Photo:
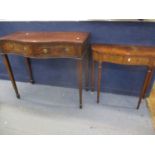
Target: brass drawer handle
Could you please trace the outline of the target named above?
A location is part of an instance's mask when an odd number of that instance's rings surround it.
[[[128,58],[128,62],[132,61],[131,60],[131,58]]]
[[[44,54],[47,54],[48,52],[48,50],[47,49],[43,49]]]
[[[27,49],[27,47],[24,47],[24,51],[28,50]]]
[[[66,47],[64,50],[66,51],[64,52],[68,52],[69,50],[70,49]]]

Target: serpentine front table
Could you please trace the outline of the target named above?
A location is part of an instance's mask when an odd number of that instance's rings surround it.
[[[92,91],[94,91],[94,62],[98,62],[98,75],[97,94],[97,103],[99,103],[100,93],[101,78],[102,64],[103,62],[107,62],[115,64],[128,65],[146,66],[147,68],[147,72],[142,89],[141,90],[137,107],[137,109],[139,109],[142,98],[145,98],[146,94],[146,92],[149,86],[152,79],[155,66],[155,47],[139,46],[118,45],[112,44],[94,44],[91,46],[92,50],[92,72],[91,77],[92,81],[91,83],[92,87]]]
[[[7,54],[14,54],[24,56],[26,61],[27,66],[30,77],[32,83],[34,82],[32,74],[32,70],[30,60],[30,58],[41,58],[45,59],[50,58],[67,58],[76,59],[78,63],[77,65],[78,73],[79,92],[80,108],[82,108],[82,75],[83,61],[86,57],[85,62],[85,66],[84,64],[86,71],[85,70],[86,82],[86,88],[88,88],[88,61],[89,33],[85,32],[17,32],[5,36],[0,38],[0,54],[2,55],[4,63],[7,69],[10,78],[14,88],[17,98],[20,98],[11,67]]]

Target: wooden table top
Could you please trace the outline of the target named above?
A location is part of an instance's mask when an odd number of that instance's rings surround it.
[[[109,44],[94,44],[91,46],[92,50],[93,51],[94,51],[105,54],[120,55],[126,55],[141,56],[148,56],[152,57],[151,56],[155,57],[155,45],[154,47],[146,46],[141,46],[125,45]]]
[[[87,52],[88,45],[89,39],[90,34],[87,32],[17,32],[1,37],[0,40],[0,53],[5,54],[14,54],[21,55],[26,57],[37,58],[78,58],[82,59],[84,54]]]
[[[15,32],[17,33],[13,33],[0,38],[0,40],[7,40],[11,41],[26,42],[30,43],[37,42],[37,43],[44,42],[65,42],[70,43],[68,42],[75,43],[82,43],[88,39],[89,35],[89,33],[87,32]]]

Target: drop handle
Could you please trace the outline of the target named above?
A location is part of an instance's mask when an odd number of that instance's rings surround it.
[[[44,54],[47,54],[48,52],[48,50],[47,49],[43,49]]]

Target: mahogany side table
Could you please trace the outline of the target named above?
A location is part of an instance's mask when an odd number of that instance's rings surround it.
[[[142,99],[145,98],[146,92],[149,86],[152,79],[155,66],[155,47],[133,46],[122,45],[106,44],[94,44],[91,46],[92,52],[92,64],[91,71],[92,69],[91,76],[91,88],[93,92],[94,90],[94,62],[97,62],[98,64],[98,73],[97,92],[97,103],[99,103],[100,93],[101,78],[102,64],[104,62],[114,63],[115,64],[130,65],[147,66],[147,72],[142,89],[141,90],[137,107],[138,110]]]
[[[41,58],[45,59],[50,58],[69,58],[77,60],[78,79],[79,91],[79,96],[80,108],[82,108],[82,82],[83,70],[82,72],[83,66],[83,60],[85,60],[85,78],[86,89],[88,89],[88,58],[89,36],[90,34],[86,32],[15,32],[17,33],[10,34],[0,38],[0,54],[2,55],[4,63],[6,67],[11,81],[16,94],[17,98],[20,98],[11,67],[7,54],[14,54],[24,56],[27,65],[29,76],[30,74],[30,80],[32,83],[34,82],[32,74],[32,70],[30,60],[30,58]]]

